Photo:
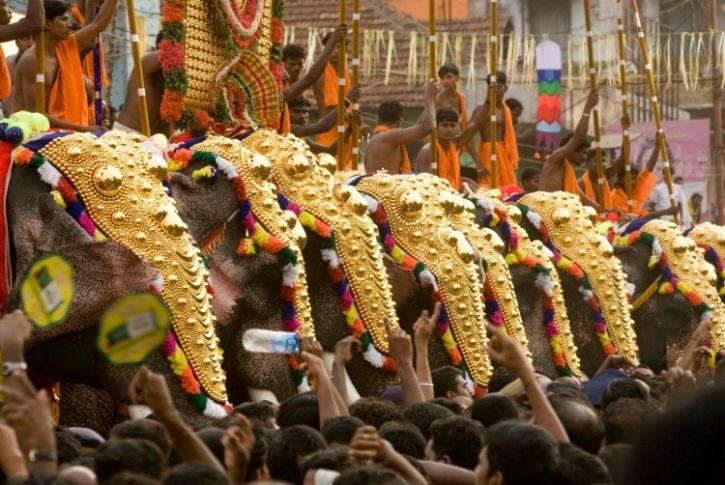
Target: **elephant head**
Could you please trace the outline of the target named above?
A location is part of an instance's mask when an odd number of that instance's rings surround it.
[[[717,285],[721,298],[725,297],[725,258],[725,227],[708,222],[700,223],[690,231],[687,236],[694,240],[699,247],[703,248],[705,259],[715,267],[718,278]]]

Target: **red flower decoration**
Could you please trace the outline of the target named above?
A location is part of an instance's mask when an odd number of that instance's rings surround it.
[[[185,65],[185,51],[183,45],[172,41],[168,39],[164,39],[159,44],[159,52],[158,54],[162,69],[164,72],[176,69],[183,69]]]
[[[163,98],[160,110],[161,115],[163,119],[169,122],[174,123],[178,122],[182,117],[184,108],[184,99],[181,93],[167,89],[166,88]]]
[[[183,16],[183,11],[182,7],[174,2],[165,2],[162,13],[165,22],[182,22]]]

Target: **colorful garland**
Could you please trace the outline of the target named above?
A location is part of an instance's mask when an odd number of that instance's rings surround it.
[[[554,287],[550,271],[542,262],[520,248],[518,235],[511,228],[506,211],[498,207],[491,201],[473,197],[469,199],[477,206],[482,208],[485,212],[483,226],[492,229],[498,228],[508,249],[505,259],[509,266],[523,265],[530,269],[536,274],[535,285],[542,292],[543,321],[547,334],[555,368],[560,375],[571,376],[573,373],[566,361],[563,351],[562,342],[559,328],[555,319],[554,304]]]
[[[81,199],[66,177],[55,168],[46,157],[37,152],[50,141],[58,137],[58,134],[53,134],[18,148],[14,154],[14,163],[27,166],[37,172],[43,182],[52,187],[52,194],[57,204],[66,210],[91,238],[104,241],[105,237],[97,228],[87,211]],[[194,406],[206,416],[217,418],[226,417],[229,413],[230,407],[217,404],[204,393],[179,343],[175,332],[171,329],[161,350],[169,363],[173,373],[178,377],[180,386]],[[152,284],[152,290],[160,294],[164,283],[160,279]]]
[[[244,182],[233,164],[224,158],[211,152],[182,148],[175,151],[173,155],[173,167],[188,167],[189,163],[199,163],[202,167],[192,173],[192,179],[215,178],[220,170],[226,176],[233,188],[239,204],[238,214],[243,223],[243,234],[237,249],[237,254],[242,257],[255,254],[257,248],[276,255],[282,271],[282,287],[280,296],[284,330],[290,332],[296,332],[299,327],[295,302],[299,272],[297,255],[293,249],[281,239],[269,233],[257,220],[253,213]],[[287,357],[292,372],[292,377],[300,392],[309,391],[309,384],[300,368],[300,364],[295,356],[291,355]]]
[[[542,220],[540,215],[526,205],[518,204],[517,206],[521,212],[529,221],[539,233],[542,243],[553,253],[552,260],[557,268],[567,273],[579,282],[579,291],[582,295],[583,299],[590,308],[593,316],[593,325],[605,355],[611,355],[615,353],[615,349],[609,337],[607,330],[606,322],[602,313],[599,300],[593,290],[588,277],[581,268],[576,263],[565,256],[555,247],[547,229]]]
[[[296,204],[279,193],[278,200],[281,208],[292,212],[297,215],[301,224],[319,236],[322,240],[321,258],[328,264],[328,274],[332,281],[333,288],[338,296],[342,308],[342,312],[353,335],[361,341],[363,358],[376,368],[382,368],[388,371],[395,371],[395,361],[391,358],[380,353],[373,344],[372,339],[360,315],[354,300],[353,294],[343,266],[336,250],[335,236],[331,227],[323,221],[310,213],[305,211]]]

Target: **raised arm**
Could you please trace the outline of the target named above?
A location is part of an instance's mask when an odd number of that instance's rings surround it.
[[[425,99],[424,108],[416,123],[412,127],[394,129],[387,132],[376,135],[382,142],[394,146],[405,144],[422,138],[430,133],[435,127],[435,98],[439,90],[438,84],[434,81],[430,81],[425,90]]]
[[[347,34],[347,25],[340,25],[335,30],[322,51],[318,58],[303,77],[283,91],[284,100],[288,102],[299,96],[311,86],[317,82],[322,76],[329,61],[334,48]]]
[[[659,158],[659,144],[660,143],[656,142],[653,150],[647,163],[646,168],[649,172],[653,172]],[[659,137],[659,135],[656,136]]]
[[[45,21],[43,0],[28,0],[27,4],[26,15],[23,19],[5,26],[0,26],[0,42],[7,42],[21,37],[25,37],[33,35],[43,30]]]
[[[436,302],[433,313],[430,317],[428,311],[424,309],[414,326],[413,325],[416,355],[416,360],[415,369],[419,384],[425,400],[430,400],[434,398],[432,378],[428,355],[428,343],[440,316],[441,304]]]
[[[116,11],[118,0],[104,0],[102,7],[95,16],[92,21],[85,25],[79,30],[75,34],[79,49],[82,53],[85,49],[90,49],[94,45],[96,37],[102,33],[109,25]]]
[[[597,105],[599,98],[598,89],[590,90],[584,109],[583,113],[573,135],[567,144],[553,152],[549,160],[550,163],[563,164],[567,157],[577,149],[586,138],[589,127],[589,121],[592,108]]]

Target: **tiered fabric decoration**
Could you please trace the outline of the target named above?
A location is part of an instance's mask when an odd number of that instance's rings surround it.
[[[538,45],[536,49],[536,64],[538,85],[536,149],[534,158],[540,158],[539,149],[547,155],[560,146],[561,134],[561,94],[562,90],[561,79],[562,60],[560,46],[553,41],[547,40]]]
[[[252,211],[251,203],[247,196],[244,182],[232,163],[222,157],[210,152],[182,148],[175,151],[173,155],[173,168],[184,169],[192,163],[199,163],[202,167],[192,173],[192,179],[197,180],[216,177],[220,171],[225,175],[234,189],[239,205],[238,215],[244,224],[243,234],[237,249],[237,254],[242,257],[255,254],[257,247],[277,256],[282,272],[281,306],[284,330],[290,332],[296,332],[300,324],[297,318],[295,300],[299,275],[297,255],[293,249],[281,239],[270,234],[257,220]],[[300,363],[294,355],[289,355],[288,360],[294,381],[301,393],[309,390],[309,385],[304,374],[300,369]]]
[[[375,367],[391,371],[395,371],[395,361],[391,358],[380,353],[375,347],[355,304],[354,298],[342,264],[336,250],[335,237],[332,228],[324,222],[310,213],[303,210],[296,204],[279,193],[278,200],[281,208],[292,212],[297,215],[301,224],[319,236],[322,240],[322,258],[328,265],[328,274],[332,281],[333,287],[340,301],[346,321],[353,335],[360,340],[362,347],[362,353],[365,360]]]

